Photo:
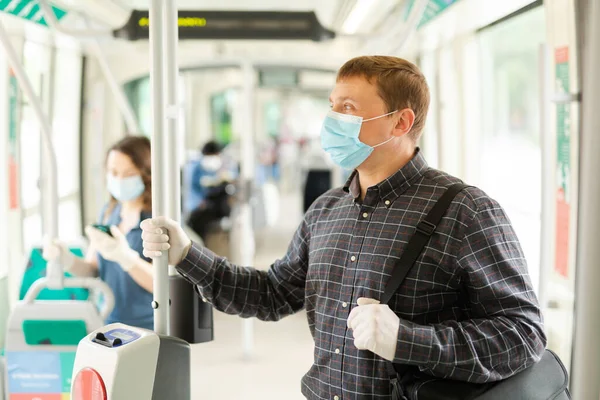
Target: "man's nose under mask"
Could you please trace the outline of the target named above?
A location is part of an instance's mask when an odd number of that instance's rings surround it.
[[[342,168],[349,170],[353,170],[363,163],[370,155],[375,148],[386,144],[396,137],[392,137],[374,146],[369,146],[359,140],[359,134],[363,122],[366,122],[387,116],[398,111],[395,111],[372,118],[364,120],[359,116],[343,114],[330,110],[323,123],[321,131],[321,143],[322,147],[330,156],[334,162]]]

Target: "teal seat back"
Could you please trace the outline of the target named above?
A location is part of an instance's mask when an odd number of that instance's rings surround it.
[[[28,345],[48,345],[71,346],[77,346],[80,340],[84,338],[87,334],[86,325],[83,320],[24,320],[22,325],[25,341]]]
[[[32,248],[28,261],[28,263],[24,273],[20,290],[20,300],[23,300],[27,292],[35,281],[46,276],[46,268],[47,264],[45,260],[42,256],[42,248]],[[89,296],[89,290],[81,288],[66,288],[58,290],[45,288],[37,296],[36,300],[87,300]],[[79,248],[71,248],[70,251],[78,257],[83,257],[83,251]],[[65,271],[64,275],[67,277],[73,276]]]

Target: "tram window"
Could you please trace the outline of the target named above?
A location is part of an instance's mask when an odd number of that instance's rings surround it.
[[[212,134],[217,141],[225,145],[230,144],[234,138],[233,135],[233,111],[238,95],[238,91],[235,89],[228,89],[226,90],[212,95],[210,99]]]
[[[40,198],[38,183],[40,175],[40,146],[41,142],[40,127],[36,116],[27,99],[23,96],[22,114],[20,132],[21,157],[20,166],[22,208],[29,209],[39,204]],[[23,49],[23,66],[37,95],[41,98],[42,106],[47,107],[48,103],[49,81],[51,58],[51,49],[44,45],[30,41],[25,41]]]
[[[29,209],[37,206],[40,201],[39,181],[40,175],[40,134],[39,125],[32,109],[29,105],[25,104],[22,109],[22,118],[20,134],[20,172],[22,208]]]
[[[150,137],[151,131],[152,116],[151,113],[151,103],[150,82],[149,75],[141,78],[130,81],[123,86],[128,99],[135,113],[140,126],[141,134]]]
[[[23,218],[23,244],[25,249],[30,249],[32,246],[37,245],[42,242],[42,222],[40,213],[36,213],[32,215]]]
[[[82,62],[80,54],[76,51],[68,49],[56,49],[54,76],[53,122],[53,139],[57,162],[57,166],[60,173],[60,178],[58,182],[58,193],[61,198],[79,192],[79,111],[80,107]]]
[[[59,209],[59,218],[60,222],[59,229],[59,236],[62,240],[69,241],[76,241],[81,235],[80,229],[81,225],[81,218],[78,194],[68,199],[64,199],[60,202]]]
[[[428,162],[434,168],[438,168],[439,153],[438,142],[439,133],[438,130],[438,92],[436,74],[436,57],[435,52],[431,51],[421,55],[419,65],[425,76],[430,89],[430,106],[424,131],[419,143]]]
[[[480,49],[482,57],[482,115],[483,130],[481,140],[480,186],[503,205],[512,221],[528,261],[529,270],[536,292],[539,287],[541,210],[541,149],[539,127],[540,116],[538,63],[539,47],[546,39],[546,27],[543,6],[535,9],[482,32],[480,36]]]

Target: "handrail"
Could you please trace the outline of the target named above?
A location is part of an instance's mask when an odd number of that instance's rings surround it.
[[[150,20],[150,31],[149,40],[151,65],[150,66],[150,77],[152,96],[152,146],[153,150],[151,154],[152,182],[152,205],[153,217],[166,216],[168,212],[165,200],[165,179],[163,175],[165,164],[165,153],[168,139],[164,133],[165,119],[164,80],[165,71],[164,67],[165,59],[163,44],[164,25],[169,25],[170,21],[163,22],[165,0],[151,0],[149,12]],[[153,261],[154,276],[153,283],[154,330],[158,333],[168,335],[170,330],[169,311],[169,286],[168,251],[163,251],[163,255]]]
[[[176,221],[181,221],[181,181],[179,155],[177,143],[179,115],[180,111],[178,93],[178,78],[179,72],[177,59],[178,41],[178,26],[177,22],[178,14],[176,1],[166,1],[164,12],[164,32],[163,39],[165,62],[165,81],[166,109],[165,134],[167,139],[164,144],[166,153],[165,178],[165,185],[163,189],[168,195],[166,199],[166,206],[167,216]],[[169,266],[169,275],[178,275],[173,265]]]
[[[108,60],[97,38],[92,38],[89,42],[91,49],[94,54],[106,81],[108,84],[112,92],[118,107],[120,110],[129,134],[141,134],[141,130],[139,122],[131,105],[126,96],[122,86],[118,82],[110,67]],[[86,17],[85,21],[86,25],[90,25]]]
[[[400,43],[396,51],[400,51],[404,46],[410,37],[416,30],[419,24],[420,23],[429,3],[429,0],[416,0],[414,4],[408,19],[400,36]]]
[[[42,143],[46,151],[48,163],[47,172],[47,186],[44,188],[48,191],[48,195],[43,197],[48,201],[48,209],[50,213],[48,220],[48,230],[47,234],[52,238],[58,238],[58,201],[57,162],[52,140],[52,130],[50,122],[43,110],[42,104],[37,96],[29,79],[21,64],[18,56],[1,21],[0,24],[0,41],[5,51],[10,64],[23,91],[35,113],[40,125],[42,135]],[[62,288],[63,282],[63,270],[60,262],[48,262],[47,277],[49,281],[48,286],[54,289],[58,289]]]
[[[101,30],[96,30],[88,29],[84,30],[70,29],[66,28],[60,24],[47,0],[37,0],[44,15],[44,18],[49,27],[59,32],[70,36],[81,37],[101,37],[112,36],[112,31],[107,29]]]
[[[112,92],[118,107],[125,121],[128,134],[139,134],[141,130],[134,111],[126,97],[123,89],[119,84],[110,67],[107,59],[97,38],[111,35],[111,31],[96,31],[89,29],[86,31],[66,29],[60,24],[50,6],[46,0],[39,0],[40,6],[49,27],[54,31],[74,37],[83,36],[91,39],[89,44],[99,64],[101,70]],[[84,17],[84,22],[88,28],[90,23],[87,17]]]
[[[71,12],[84,14],[108,27],[112,29],[119,29],[126,25],[132,14],[131,8],[126,7],[122,4],[116,4],[114,0],[47,0],[52,5],[59,4]]]
[[[396,52],[400,51],[417,28],[429,3],[429,0],[416,0],[413,4],[407,20],[402,26],[400,33],[396,30],[393,29],[386,34],[375,37],[368,41],[363,47],[364,50],[372,53],[374,48],[378,48],[383,43],[399,43],[395,47]]]
[[[98,289],[103,295],[104,304],[100,312],[100,316],[104,321],[110,314],[114,307],[115,301],[113,292],[107,284],[100,279],[94,278],[68,277],[70,278],[64,278],[63,287],[68,288],[79,288]],[[33,305],[39,293],[45,288],[51,288],[49,278],[41,278],[34,282],[27,292],[23,300],[24,303]]]

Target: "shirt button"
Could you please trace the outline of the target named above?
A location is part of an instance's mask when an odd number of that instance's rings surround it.
[[[334,400],[339,400],[339,396],[335,395],[337,396],[334,396]]]
[[[367,214],[366,212],[362,214],[363,218],[367,218],[368,216],[368,212]]]
[[[339,349],[335,349],[335,353],[338,354],[340,353],[340,350]]]
[[[345,309],[348,305],[348,303],[344,302],[342,304],[343,309],[344,307]]]
[[[385,203],[386,206],[389,206],[391,204],[390,200],[386,200]]]
[[[355,256],[351,256],[351,261],[354,261],[352,262],[356,261],[356,257]]]

